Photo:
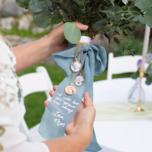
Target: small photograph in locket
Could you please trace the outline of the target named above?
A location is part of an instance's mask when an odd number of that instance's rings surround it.
[[[73,86],[68,86],[65,88],[65,92],[69,95],[74,95],[76,92],[76,88]]]
[[[82,86],[84,82],[84,77],[82,76],[77,76],[75,79],[75,85],[78,86]]]
[[[71,64],[71,69],[73,72],[77,72],[81,70],[82,65],[81,64],[79,61],[76,61]]]

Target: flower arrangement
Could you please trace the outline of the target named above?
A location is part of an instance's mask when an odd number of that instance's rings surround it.
[[[65,23],[64,28],[64,33],[65,37],[70,43],[75,44],[79,42],[81,35],[92,37],[98,34],[103,34],[110,42],[113,38],[115,42],[123,47],[123,50],[128,50],[130,53],[134,50],[130,50],[126,44],[127,40],[121,39],[119,35],[124,35],[128,38],[133,38],[132,36],[133,30],[131,29],[130,22],[138,26],[138,23],[146,24],[150,27],[152,27],[152,18],[151,20],[152,12],[152,1],[150,0],[142,1],[144,0],[16,0],[17,4],[21,7],[28,9],[33,12],[33,19],[36,25],[42,28],[46,28],[51,24],[56,24],[61,22]],[[81,32],[72,22],[80,22],[89,26],[88,30],[85,32]]]
[[[151,85],[152,83],[152,54],[148,54],[144,57],[146,57],[146,61],[149,65],[146,70],[145,72],[146,82],[147,85]],[[142,60],[138,60],[137,64],[138,68],[137,72],[134,73],[130,76],[134,79],[137,79],[139,76],[140,67],[142,62]]]

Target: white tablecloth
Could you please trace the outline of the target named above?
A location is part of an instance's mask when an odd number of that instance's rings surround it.
[[[148,121],[126,121],[128,122],[122,121],[96,121],[94,124],[94,128],[96,133],[97,139],[99,143],[103,149],[101,152],[152,152],[152,121],[150,121],[146,120]]]
[[[147,116],[144,120],[136,120],[128,121],[130,120],[124,121],[105,121],[95,121],[94,126],[97,138],[98,141],[102,148],[101,152],[152,152],[152,120],[147,120]],[[136,81],[130,78],[123,78],[121,79],[114,79],[110,81],[105,80],[103,81],[94,82],[94,102],[110,102],[122,102],[128,102],[128,94],[130,89],[134,84],[135,82]],[[152,102],[152,85],[149,86],[145,85],[145,78],[142,83],[142,87],[144,88],[145,92],[146,101],[151,102]],[[135,107],[135,104],[133,104],[133,107]],[[98,112],[97,110],[97,114],[98,116]]]
[[[110,102],[108,101],[113,102],[111,101],[118,102],[128,102],[128,95],[129,91],[134,84],[135,84],[135,80],[131,78],[119,78],[121,79],[116,79],[108,80],[110,81],[105,80],[94,82],[94,100],[92,101],[97,102]],[[152,85],[149,86],[145,84],[145,78],[143,78],[142,85],[143,88],[145,92],[145,101],[152,102]]]

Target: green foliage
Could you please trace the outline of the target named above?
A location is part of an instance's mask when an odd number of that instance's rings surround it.
[[[146,79],[146,83],[147,85],[151,85],[152,83],[152,64],[150,64],[147,69],[146,72],[146,76],[145,74]],[[136,72],[131,74],[132,79],[137,79],[139,77],[140,73],[139,72],[139,68]]]
[[[29,1],[31,0],[16,0],[16,3],[21,7],[27,9],[29,8]]]
[[[45,28],[54,21],[48,18],[57,18],[57,23],[61,22],[80,22],[89,26],[89,28],[86,33],[87,36],[92,37],[100,33],[101,34],[107,37],[109,41],[114,38],[114,40],[117,44],[121,45],[124,49],[129,51],[125,44],[126,41],[115,38],[123,34],[132,39],[132,35],[133,31],[130,27],[130,22],[138,26],[138,22],[143,24],[147,24],[148,26],[152,27],[152,0],[128,0],[128,3],[126,5],[120,0],[27,0],[16,0],[19,6],[27,8],[34,13],[34,22],[39,26]],[[71,40],[71,34],[67,34],[73,31],[73,27],[68,30],[64,31],[67,40],[72,43],[75,41]],[[65,30],[70,26],[67,23],[64,27]],[[75,27],[75,33],[79,31]],[[30,1],[28,6],[27,4],[28,1]],[[77,39],[76,44],[78,41],[78,37]]]
[[[141,10],[146,11],[150,8],[152,7],[152,1],[150,0],[135,0],[135,6],[136,6],[141,9]]]
[[[139,76],[139,68],[136,72],[131,74],[132,79],[137,79]]]
[[[81,32],[80,31],[75,24],[68,22],[64,24],[64,29],[63,27],[65,38],[73,44],[75,44],[80,41],[81,36]]]
[[[146,84],[148,85],[152,84],[152,64],[150,64],[147,69],[146,72],[148,75],[148,76],[146,80]]]
[[[152,27],[152,8],[150,8],[145,14],[145,20],[146,24],[150,27]]]
[[[148,85],[151,85],[152,83],[152,77],[148,76],[146,80],[146,84]]]
[[[51,24],[58,24],[62,21],[56,16],[58,15],[54,16],[51,18]]]
[[[51,14],[47,9],[46,11],[35,13],[34,12],[33,19],[36,25],[40,27],[41,28],[46,28],[50,25],[51,21],[51,16],[50,18]]]
[[[149,65],[146,71],[146,83],[147,85],[151,85],[152,83],[152,65]],[[139,76],[139,68],[136,72],[131,74],[132,79],[137,79]]]
[[[126,48],[127,46],[128,48],[128,50],[133,51],[131,52],[135,55],[141,55],[142,53],[143,45],[143,41],[131,39],[129,40],[127,40]],[[128,55],[131,53],[127,51],[120,51],[123,50],[123,46],[118,45],[113,43],[111,43],[111,44],[106,47],[110,47],[109,46],[112,48],[112,52],[113,52],[115,56],[123,56]],[[152,53],[152,44],[150,43],[149,45],[148,52],[151,53]],[[134,50],[132,49],[133,47],[134,49]],[[108,51],[108,48],[107,49]]]
[[[147,69],[146,72],[148,75],[152,76],[152,64],[150,64]]]
[[[46,5],[44,1],[35,0],[31,0],[29,3],[29,10],[36,13],[40,12],[44,12],[42,11],[46,9]]]

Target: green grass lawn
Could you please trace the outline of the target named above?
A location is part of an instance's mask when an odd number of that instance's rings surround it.
[[[43,103],[46,99],[46,96],[44,92],[40,92],[38,93],[34,93],[29,95],[25,97],[25,102],[26,110],[25,119],[29,128],[30,128],[39,123],[43,114],[45,107]],[[61,69],[54,65],[51,65],[51,66],[41,63],[38,64],[33,66],[19,73],[18,72],[18,76],[21,76],[25,74],[35,72],[36,68],[39,66],[44,66],[46,68],[53,83],[53,85],[57,85],[63,80],[66,75],[65,74]],[[107,77],[107,73],[105,70],[100,76],[96,77],[95,75],[94,80],[94,81],[105,80]],[[130,74],[121,74],[119,75],[114,75],[113,78],[130,77]]]

